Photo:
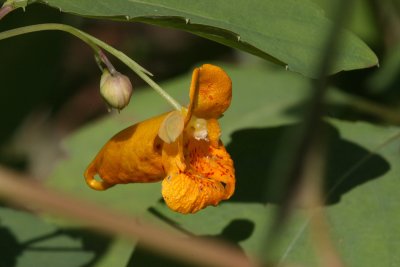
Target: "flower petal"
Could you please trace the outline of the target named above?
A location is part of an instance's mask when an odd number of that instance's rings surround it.
[[[196,176],[198,175],[192,171],[187,172],[174,175],[170,175],[162,181],[162,194],[167,205],[173,210],[185,214],[190,213],[194,213],[209,205],[217,205],[225,196],[225,190],[223,185],[217,181],[204,177]]]
[[[158,137],[158,132],[160,125],[167,115],[165,114],[147,120],[127,128],[118,133],[107,142],[88,167],[84,175],[89,186],[96,190],[104,190],[115,184],[123,183],[144,182],[151,182],[160,181],[165,175],[162,164],[161,153],[163,144],[162,140]],[[103,181],[94,179],[97,173]]]
[[[231,80],[224,70],[219,67],[209,64],[203,64],[200,68],[196,68],[193,72],[190,93],[190,98],[191,102],[188,110],[193,110],[193,114],[198,117],[207,119],[212,118],[219,118],[230,105],[232,96],[232,84]]]
[[[162,155],[163,163],[167,176],[163,181],[162,186],[162,194],[167,205],[173,210],[183,213],[194,213],[210,205],[216,205],[222,200],[228,199],[233,193],[235,188],[235,183],[233,162],[220,141],[216,147],[212,146],[210,142],[206,140],[198,140],[194,138],[191,132],[186,130],[183,135],[176,142],[169,144],[164,144]]]
[[[233,161],[220,141],[218,147],[211,146],[209,142],[202,140],[196,140],[190,139],[186,145],[185,154],[184,156],[187,163],[193,171],[205,177],[219,182],[224,186],[225,196],[220,200],[230,198],[235,189],[235,181]]]

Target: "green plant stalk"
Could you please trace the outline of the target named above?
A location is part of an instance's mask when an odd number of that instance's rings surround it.
[[[32,3],[37,0],[8,0],[6,1],[5,1],[0,9],[0,20],[9,13],[19,8],[22,8],[25,12],[25,8],[27,7],[27,5]]]
[[[4,6],[0,8],[0,20],[9,13],[14,10],[12,6],[8,5],[2,5]]]
[[[0,33],[0,40],[1,40],[28,33],[43,31],[56,30],[63,31],[72,34],[86,43],[92,48],[97,55],[100,55],[102,53],[100,49],[101,48],[108,52],[117,58],[125,64],[158,93],[175,109],[180,111],[182,107],[177,101],[160,87],[157,83],[152,80],[149,76],[153,75],[148,71],[139,65],[139,64],[123,53],[102,41],[80,30],[68,25],[63,24],[49,23],[44,24],[39,24],[22,27],[6,31]]]

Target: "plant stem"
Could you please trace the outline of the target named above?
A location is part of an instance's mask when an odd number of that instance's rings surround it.
[[[5,5],[7,6],[2,6],[4,7],[0,8],[0,20],[9,13],[14,10],[12,6],[8,5]]]
[[[180,111],[183,107],[165,91],[156,83],[149,77],[153,75],[148,71],[142,67],[136,62],[123,53],[102,41],[80,30],[68,25],[63,24],[49,23],[44,24],[40,24],[27,26],[14,29],[6,31],[0,33],[0,40],[24,34],[41,31],[56,30],[63,31],[72,34],[86,43],[92,48],[97,55],[102,55],[101,48],[113,55],[120,60],[130,68],[142,79],[149,85],[158,93],[175,109]]]
[[[111,75],[113,75],[117,73],[116,69],[115,68],[104,53],[103,52],[101,49],[98,53],[99,58],[106,66]]]
[[[325,108],[325,99],[328,92],[328,77],[330,68],[334,65],[342,36],[343,29],[351,13],[354,0],[339,0],[337,4],[331,29],[316,65],[317,75],[317,79],[313,81],[311,85],[312,89],[310,99],[306,104],[306,111],[304,115],[303,122],[299,129],[296,137],[293,143],[292,154],[287,157],[290,159],[285,162],[289,166],[282,175],[284,180],[284,188],[281,206],[277,212],[276,217],[265,242],[269,244],[275,243],[282,232],[284,224],[287,223],[294,206],[300,201],[299,197],[306,186],[310,175],[306,172],[312,169],[316,169],[310,156],[316,154],[322,157],[326,157],[326,132],[325,125],[322,119]],[[321,184],[320,180],[324,173],[323,166],[319,166],[320,170],[312,174],[315,183]],[[313,196],[318,200],[308,204],[311,207],[319,205],[314,204],[319,201],[320,196]],[[340,264],[336,266],[343,266],[339,257],[334,259]],[[331,251],[333,255],[337,256],[336,251]],[[321,191],[317,191],[317,194],[321,194]],[[320,205],[325,204],[321,201]],[[320,265],[327,266],[325,263]],[[320,186],[318,190],[322,190]]]

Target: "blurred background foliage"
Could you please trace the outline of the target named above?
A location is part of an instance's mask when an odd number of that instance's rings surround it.
[[[120,114],[110,116],[98,92],[100,73],[93,59],[93,52],[79,40],[60,32],[41,32],[0,41],[0,122],[0,163],[28,173],[54,187],[95,201],[103,205],[131,214],[139,215],[163,227],[187,234],[199,235],[208,238],[221,238],[238,246],[247,254],[313,266],[317,266],[312,243],[307,236],[307,217],[300,211],[294,214],[282,240],[267,252],[264,243],[265,229],[271,225],[276,205],[280,203],[279,178],[274,176],[277,162],[276,156],[279,150],[285,149],[284,135],[294,132],[309,92],[309,79],[256,57],[185,32],[137,23],[129,23],[92,19],[61,13],[56,9],[34,4],[28,7],[26,11],[18,10],[9,14],[0,22],[0,31],[32,24],[48,22],[66,23],[89,33],[124,52],[153,73],[156,80],[181,102],[186,103],[191,68],[205,62],[220,62],[231,76],[234,84],[234,99],[231,108],[222,120],[223,139],[236,164],[238,191],[232,199],[216,208],[209,208],[195,215],[185,216],[171,213],[160,200],[160,184],[121,186],[101,194],[88,190],[82,178],[82,172],[99,148],[115,133],[124,127],[168,109],[167,104],[148,88],[121,63],[112,59],[113,63],[119,71],[130,76],[135,89],[131,105]],[[399,157],[399,141],[382,146],[399,132],[400,116],[399,104],[400,100],[400,5],[398,1],[357,0],[353,15],[347,28],[360,37],[378,55],[380,67],[341,72],[330,77],[330,88],[326,113],[330,139],[326,180],[327,210],[334,241],[345,262],[352,266],[398,266],[400,259],[395,250],[400,239],[397,164]],[[39,217],[27,212],[2,205],[0,209],[0,266],[180,266],[177,261],[153,254],[136,244],[95,234],[79,226],[46,217]],[[332,0],[313,0],[330,17],[332,13]]]

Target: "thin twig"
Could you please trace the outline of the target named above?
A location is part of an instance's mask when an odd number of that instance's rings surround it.
[[[331,240],[330,236],[329,225],[325,216],[324,203],[324,199],[322,193],[322,178],[325,172],[325,166],[326,164],[324,155],[326,154],[326,145],[322,137],[318,135],[315,140],[311,144],[308,153],[305,157],[302,182],[296,199],[303,206],[307,208],[305,210],[308,215],[310,224],[310,232],[314,249],[320,262],[320,266],[329,267],[343,267],[344,264]]]
[[[176,257],[186,261],[209,266],[242,267],[260,266],[248,258],[241,252],[237,249],[225,243],[197,238],[179,236],[159,229],[135,218],[124,215],[93,204],[84,200],[70,197],[62,193],[45,187],[41,184],[28,177],[13,172],[3,167],[0,167],[0,197],[9,202],[19,205],[25,206],[28,204],[43,212],[53,215],[60,216],[65,218],[79,220],[84,224],[97,230],[113,235],[117,235],[132,240],[140,239],[141,243],[145,246],[158,252]]]
[[[0,8],[0,20],[4,17],[9,13],[15,9],[10,5],[5,5],[7,6],[2,6],[4,7]]]
[[[336,57],[340,42],[342,31],[351,9],[353,1],[340,0],[337,4],[337,11],[329,34],[317,65],[317,79],[313,81],[312,86],[313,91],[308,105],[301,131],[298,140],[298,144],[294,151],[292,160],[287,175],[286,184],[286,189],[284,192],[283,203],[276,216],[275,222],[271,228],[267,240],[267,244],[273,244],[277,239],[283,228],[282,226],[287,222],[295,203],[305,186],[309,185],[309,181],[307,181],[307,172],[310,167],[311,161],[311,155],[317,154],[321,157],[324,157],[324,148],[325,140],[323,123],[321,118],[324,113],[325,105],[325,99],[328,89],[328,82],[327,77]],[[322,174],[312,173],[313,176],[321,179]],[[318,186],[321,182],[314,179]],[[337,262],[341,262],[338,257]]]
[[[304,170],[304,163],[307,159],[305,157],[315,141],[323,135],[323,125],[321,119],[325,106],[324,100],[328,89],[327,84],[327,77],[330,69],[334,62],[340,39],[340,35],[344,25],[346,14],[342,14],[349,11],[349,7],[352,1],[343,0],[338,3],[337,10],[337,17],[334,21],[329,35],[318,65],[318,78],[314,80],[312,85],[313,89],[310,101],[308,103],[309,106],[304,118],[303,128],[299,140],[299,144],[294,154],[294,158],[293,163],[289,171],[287,182],[288,190],[286,190],[282,207],[278,212],[275,227],[271,230],[271,235],[275,236],[275,233],[279,233],[282,224],[287,218],[291,210],[292,202],[300,185]]]

